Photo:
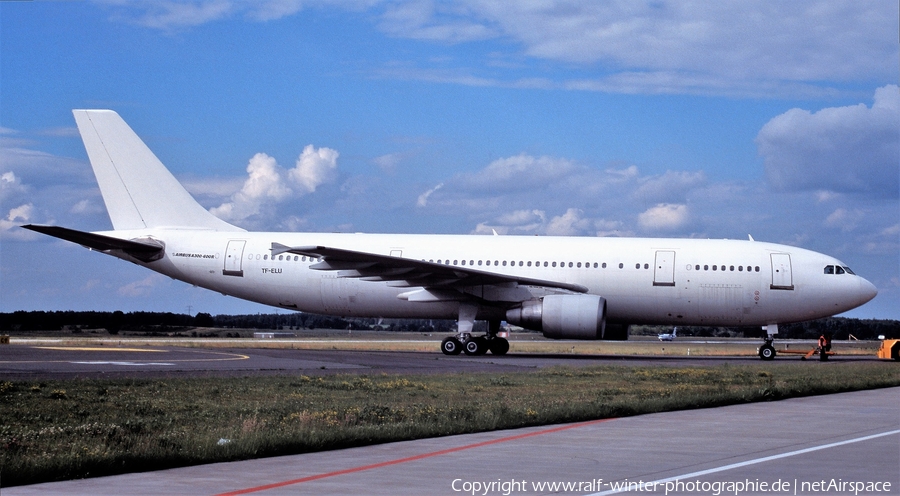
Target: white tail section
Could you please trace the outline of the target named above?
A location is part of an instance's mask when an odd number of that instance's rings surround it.
[[[181,227],[207,229],[222,231],[241,231],[243,230],[218,218],[205,209],[192,197],[117,113],[110,110],[72,110],[111,220],[115,230],[133,230],[157,227]]]

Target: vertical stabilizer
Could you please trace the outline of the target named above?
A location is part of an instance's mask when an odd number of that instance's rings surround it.
[[[200,205],[193,198],[116,112],[109,110],[72,110],[111,220],[115,230],[132,230],[156,227],[177,227],[233,231],[243,230],[214,216]]]

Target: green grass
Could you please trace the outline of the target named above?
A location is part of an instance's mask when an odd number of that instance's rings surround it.
[[[309,452],[393,441],[497,429],[605,418],[900,385],[900,368],[892,363],[793,363],[681,368],[608,366],[545,369],[537,372],[497,376],[485,373],[458,375],[343,375],[320,377],[207,378],[152,380],[84,380],[0,382],[0,458],[4,486],[159,469],[221,461]]]

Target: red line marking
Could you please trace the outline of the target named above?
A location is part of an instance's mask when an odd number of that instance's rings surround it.
[[[547,434],[583,427],[613,420],[614,418],[602,419],[583,422],[500,438],[492,440],[436,451],[388,461],[355,467],[337,471],[313,475],[301,478],[283,481],[219,494],[215,496],[234,496],[258,492],[337,476],[365,471],[414,461],[476,448]]]

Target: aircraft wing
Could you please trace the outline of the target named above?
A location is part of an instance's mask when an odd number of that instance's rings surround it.
[[[424,288],[402,294],[401,298],[413,301],[436,301],[458,299],[463,293],[492,301],[514,302],[527,300],[533,296],[524,286],[558,289],[585,294],[589,289],[581,285],[555,281],[529,278],[483,271],[472,268],[448,265],[406,258],[321,246],[308,246],[292,247],[272,242],[272,255],[290,253],[322,259],[309,267],[314,270],[337,271],[338,277],[357,278],[367,281],[384,282],[394,287]]]
[[[157,242],[128,240],[56,226],[37,225],[29,224],[21,227],[37,232],[79,244],[88,248],[106,253],[115,250],[120,250],[140,260],[147,262],[158,259],[164,247]]]

